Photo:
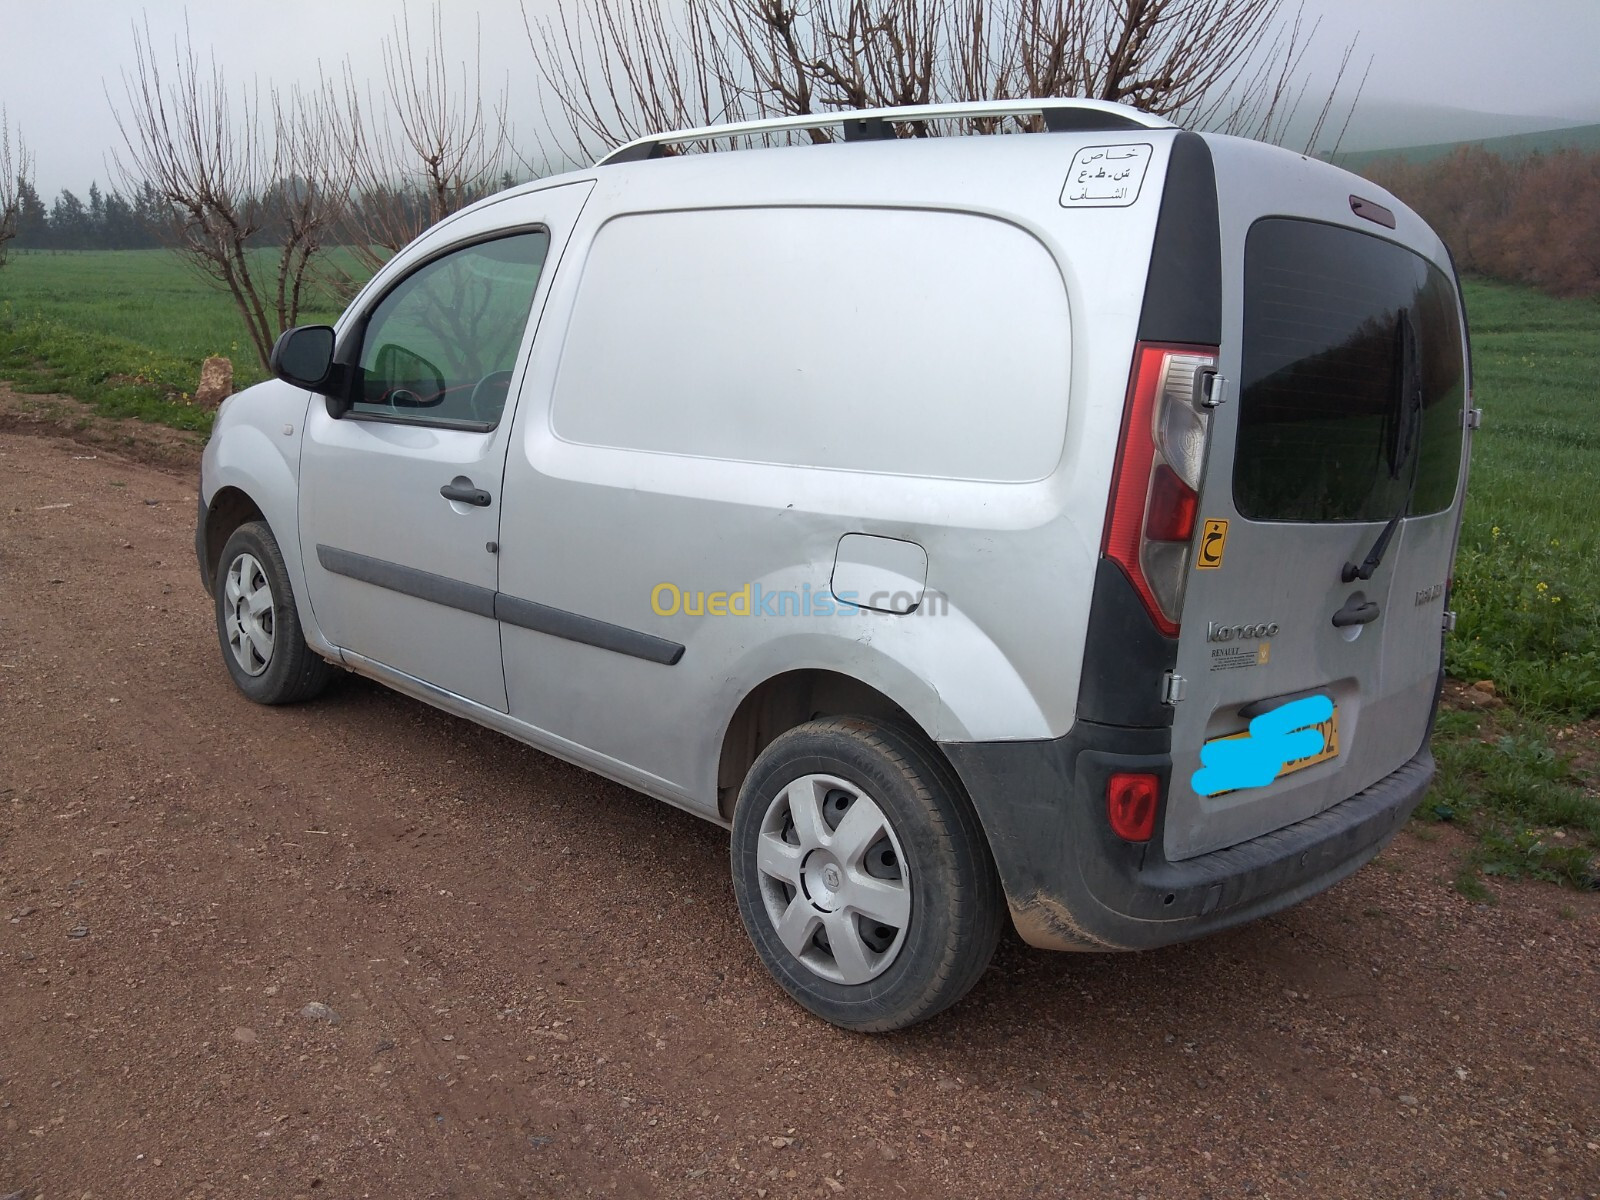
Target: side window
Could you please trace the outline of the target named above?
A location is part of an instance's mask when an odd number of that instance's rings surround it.
[[[549,243],[547,232],[533,231],[468,246],[425,264],[387,293],[368,317],[359,362],[359,386],[352,412],[428,424],[491,427],[499,421]]]

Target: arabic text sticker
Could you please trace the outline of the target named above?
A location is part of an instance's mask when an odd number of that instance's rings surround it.
[[[1151,144],[1130,144],[1124,145],[1083,147],[1075,156],[1059,202],[1065,207],[1124,207],[1132,205],[1138,199],[1153,150]]]

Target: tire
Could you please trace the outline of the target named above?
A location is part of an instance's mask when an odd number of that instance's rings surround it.
[[[858,716],[814,720],[780,735],[760,754],[742,786],[734,817],[731,850],[734,893],[745,928],[764,964],[785,991],[809,1011],[836,1025],[861,1032],[886,1032],[924,1021],[954,1004],[976,984],[992,957],[1007,912],[987,842],[964,790],[950,766],[920,733]]]
[[[228,539],[219,561],[214,584],[215,619],[223,660],[238,689],[253,701],[266,705],[290,704],[312,699],[325,689],[335,669],[306,644],[284,558],[267,524],[257,521],[241,525]]]

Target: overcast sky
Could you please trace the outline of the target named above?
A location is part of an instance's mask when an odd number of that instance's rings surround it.
[[[1323,17],[1311,63],[1314,77],[1329,79],[1340,48],[1359,33],[1358,60],[1373,59],[1366,97],[1526,115],[1600,122],[1600,73],[1594,61],[1600,42],[1600,0],[1305,0],[1307,18]],[[122,98],[120,73],[130,60],[130,24],[145,12],[158,44],[167,45],[183,29],[183,0],[149,0],[141,6],[99,0],[0,0],[0,100],[35,152],[37,188],[47,199],[66,186],[83,195],[91,180],[108,181],[107,150],[118,140],[105,91]],[[332,68],[348,55],[359,74],[377,74],[379,41],[399,9],[400,0],[274,0],[269,5],[189,3],[188,17],[197,47],[214,47],[231,80],[285,83],[316,79],[318,60]],[[488,0],[480,6],[485,84],[495,86],[510,75],[513,117],[524,131],[538,121],[530,53],[516,0]],[[457,59],[470,56],[474,23],[472,5],[455,0],[445,6],[447,47]],[[411,1],[412,19],[426,21],[426,2]],[[552,10],[554,0],[529,0],[535,15]]]

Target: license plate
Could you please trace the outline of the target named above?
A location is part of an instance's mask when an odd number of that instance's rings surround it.
[[[1319,753],[1285,762],[1277,773],[1275,780],[1333,758],[1339,754],[1338,711],[1336,705],[1328,719],[1305,728],[1315,729],[1322,733],[1324,741],[1323,749]],[[1207,744],[1245,738],[1249,736],[1248,730],[1207,740]]]

